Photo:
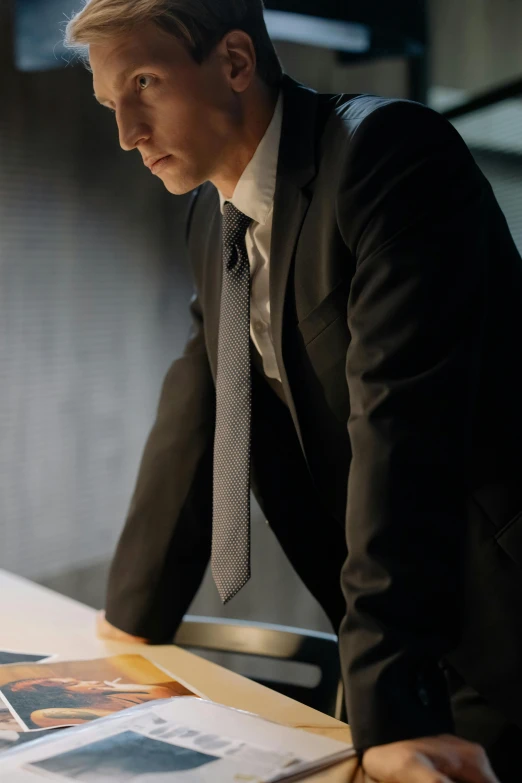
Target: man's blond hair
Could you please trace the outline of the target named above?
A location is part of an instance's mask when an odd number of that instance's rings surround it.
[[[114,37],[131,32],[140,26],[151,22],[173,35],[185,44],[196,62],[202,63],[226,33],[238,28],[251,36],[256,51],[258,75],[270,86],[276,86],[282,79],[282,67],[267,30],[263,14],[264,6],[263,0],[84,0],[84,8],[72,17],[66,26],[65,37],[65,47],[74,50],[87,66],[89,62],[88,52],[90,44],[106,42]]]

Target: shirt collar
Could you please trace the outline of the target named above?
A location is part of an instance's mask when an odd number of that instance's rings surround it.
[[[237,209],[257,223],[265,224],[272,208],[275,194],[277,171],[283,114],[283,94],[281,90],[276,106],[272,120],[253,157],[245,169],[237,184],[232,198],[227,200],[219,190],[220,204],[222,214],[225,201],[231,201]]]

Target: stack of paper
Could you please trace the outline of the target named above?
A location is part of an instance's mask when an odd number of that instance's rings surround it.
[[[299,777],[355,755],[352,746],[264,720],[257,716],[210,702],[197,690],[153,664],[141,655],[123,655],[102,659],[74,661],[59,661],[47,656],[30,656],[6,651],[0,655],[0,783],[37,783],[43,780],[127,783],[134,780],[144,783],[261,783]]]
[[[25,743],[55,730],[92,721],[150,701],[178,696],[203,696],[198,691],[172,676],[140,655],[122,655],[99,659],[74,661],[59,661],[53,656],[28,654],[20,652],[0,651],[0,754],[16,745]]]
[[[147,704],[7,752],[0,761],[0,780],[12,783],[37,783],[46,780],[98,783],[138,781],[144,783],[265,783],[297,778],[355,755],[352,746],[340,742],[276,724],[247,713],[193,697],[183,697]]]

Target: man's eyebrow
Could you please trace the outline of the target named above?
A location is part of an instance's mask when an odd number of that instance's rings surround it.
[[[120,88],[126,80],[129,74],[137,70],[141,67],[138,65],[132,65],[127,68],[117,77],[116,82],[116,87]],[[102,105],[106,103],[113,103],[110,100],[97,96],[95,92],[94,95],[95,99]]]

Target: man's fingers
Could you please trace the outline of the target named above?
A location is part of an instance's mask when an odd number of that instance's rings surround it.
[[[435,767],[431,759],[420,750],[416,752],[406,745],[401,748],[399,743],[391,746],[376,747],[368,751],[364,757],[364,769],[368,776],[381,783],[457,783]]]
[[[453,780],[434,768],[430,769],[426,764],[427,758],[420,758],[418,759],[413,759],[405,766],[402,775],[397,779],[397,783],[457,783],[457,780]]]
[[[453,780],[435,768],[424,754],[419,753],[411,757],[408,761],[401,763],[399,769],[394,769],[388,764],[386,759],[382,756],[382,765],[372,765],[367,769],[367,773],[372,775],[369,780],[381,781],[379,783],[457,783],[457,779]]]
[[[430,737],[373,747],[364,754],[363,765],[367,774],[383,783],[500,783],[491,768],[487,755],[482,747],[453,736],[442,735],[437,737]]]
[[[492,770],[488,757],[483,747],[478,744],[464,741],[452,735],[442,735],[438,739],[442,744],[431,738],[418,742],[418,748],[421,752],[426,754],[433,763],[435,767],[451,778],[463,783],[500,783]]]
[[[492,769],[487,755],[484,749],[479,745],[467,743],[464,751],[461,750],[456,759],[448,770],[444,770],[449,774],[453,776],[459,781],[465,781],[465,783],[500,783]]]

